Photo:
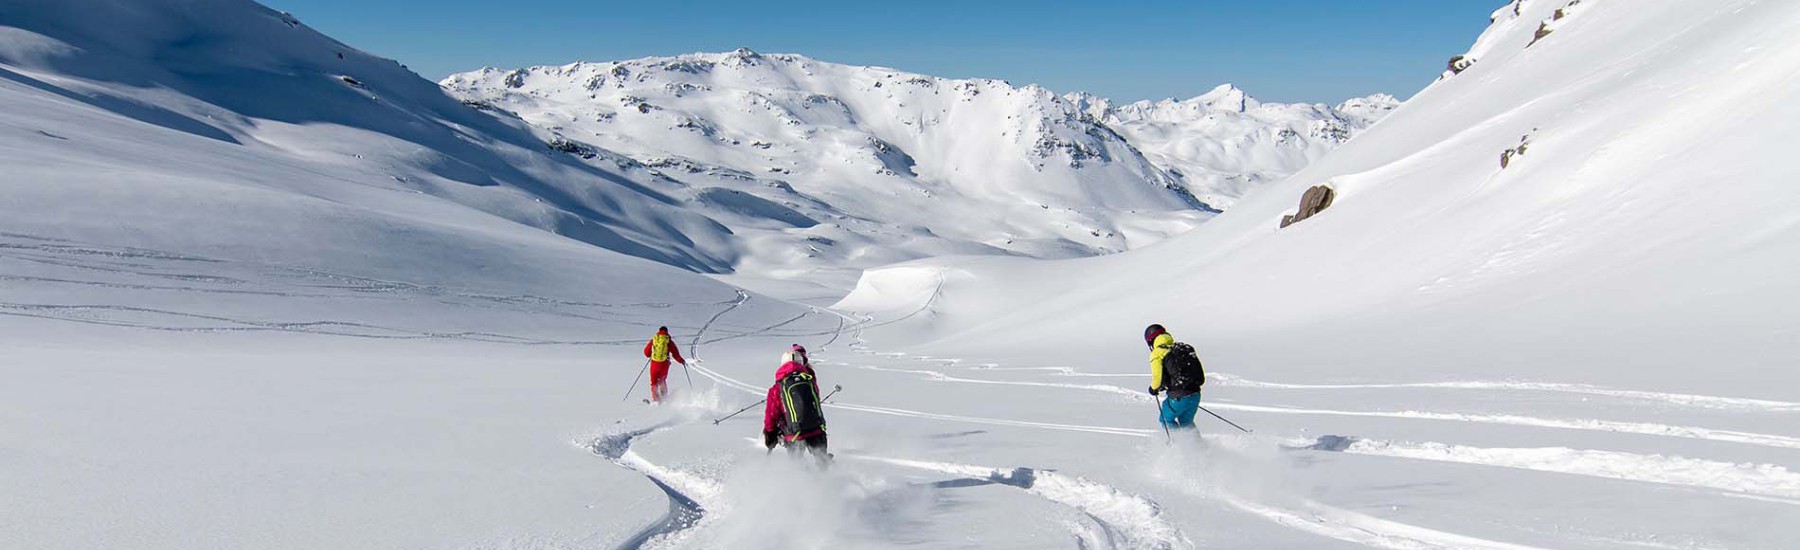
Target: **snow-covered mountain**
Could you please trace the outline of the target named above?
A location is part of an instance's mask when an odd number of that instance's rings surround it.
[[[694,186],[701,201],[755,200],[811,221],[785,228],[749,262],[791,268],[809,264],[860,267],[946,253],[1000,253],[1046,258],[1085,256],[1134,248],[1192,228],[1220,203],[1228,204],[1258,183],[1290,173],[1371,123],[1396,102],[1382,95],[1336,109],[1315,105],[1262,104],[1229,87],[1189,101],[1109,106],[1104,99],[1082,95],[1059,96],[1038,86],[1015,87],[1002,81],[945,79],[881,68],[840,65],[789,54],[762,54],[742,49],[733,52],[506,70],[491,68],[451,76],[440,84],[469,103],[511,113],[570,140],[622,153]]]
[[[625,372],[609,400],[616,404],[643,361],[629,348],[660,325],[668,325],[693,357],[698,334],[740,334],[777,324],[800,334],[832,329],[839,318],[745,292],[693,272],[729,269],[737,252],[728,228],[662,191],[663,181],[621,157],[618,166],[594,166],[545,145],[553,138],[517,121],[467,107],[404,68],[319,34],[295,18],[246,0],[0,0],[0,379],[0,548],[498,548],[557,537],[628,536],[593,513],[594,486],[643,499],[661,495],[567,443],[592,414],[595,373]],[[605,511],[628,522],[655,518],[625,507]]]
[[[1118,132],[1156,164],[1172,171],[1203,202],[1222,209],[1230,209],[1244,196],[1272,182],[1288,177],[1381,119],[1401,103],[1391,95],[1379,94],[1348,100],[1338,105],[1262,103],[1229,83],[1189,100],[1138,101],[1120,106],[1087,94],[1068,95],[1093,117]]]
[[[160,223],[174,212],[194,224],[184,237],[269,258],[349,253],[334,240],[364,231],[385,231],[374,217],[327,213],[340,209],[401,215],[447,231],[467,230],[469,224],[444,222],[445,208],[460,216],[484,216],[597,247],[696,271],[728,271],[740,253],[729,228],[667,192],[674,187],[624,157],[611,164],[591,163],[550,149],[553,137],[520,122],[465,106],[397,63],[375,57],[321,35],[293,18],[247,2],[214,0],[130,2],[49,2],[8,1],[9,31],[0,60],[6,63],[10,120],[18,145],[6,152],[37,160],[9,165],[9,222],[43,236],[119,237],[122,243],[150,238],[153,232],[131,229],[135,223]],[[174,184],[130,186],[42,161],[47,158],[94,158],[112,165],[141,167],[117,171],[135,178],[261,190],[253,194],[176,192]],[[293,239],[285,250],[268,249],[274,242],[233,231],[207,231],[217,224],[253,223],[259,232]],[[307,209],[272,198],[276,195],[325,201]],[[76,180],[52,186],[26,185],[25,181]],[[337,215],[362,221],[311,224]],[[71,209],[109,214],[76,217]],[[113,214],[118,200],[135,206]],[[316,227],[303,236],[285,228]],[[264,208],[269,211],[245,217],[246,208]],[[250,196],[269,199],[245,205]]]
[[[980,548],[1791,549],[1800,525],[1800,337],[1789,313],[1800,308],[1800,200],[1785,153],[1800,144],[1800,4],[1785,0],[1521,0],[1505,6],[1461,67],[1355,139],[1186,234],[1118,254],[1051,262],[983,244],[983,257],[923,259],[870,272],[840,309],[805,306],[734,288],[694,271],[806,269],[859,256],[757,260],[845,206],[766,198],[781,174],[659,168],[473,101],[468,106],[393,63],[354,50],[249,0],[0,0],[0,548],[546,548]],[[760,446],[758,412],[780,352],[805,344],[823,384],[843,387],[827,404],[833,464],[816,469]],[[1203,404],[1253,435],[1204,414],[1193,432],[1159,428],[1139,331],[1155,321],[1199,347],[1208,375]],[[691,364],[672,374],[673,402],[644,404],[644,338],[666,324]],[[971,240],[872,230],[889,221],[849,220],[870,252],[890,243],[913,255]],[[1106,149],[1115,183],[1162,201],[1123,152]],[[1042,230],[1040,240],[1079,252],[1079,237]]]

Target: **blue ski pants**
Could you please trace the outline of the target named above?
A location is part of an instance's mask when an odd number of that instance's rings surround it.
[[[1170,428],[1193,428],[1195,416],[1198,410],[1201,397],[1199,393],[1189,395],[1177,398],[1168,398],[1161,403],[1160,422]]]

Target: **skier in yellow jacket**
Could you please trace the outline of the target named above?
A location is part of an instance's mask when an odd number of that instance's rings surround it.
[[[669,391],[667,380],[671,364],[670,359],[685,366],[685,361],[682,357],[666,326],[659,327],[658,331],[646,345],[643,354],[650,360],[649,367],[651,382],[650,388],[652,401],[660,402],[662,398],[667,396]]]
[[[1204,382],[1203,368],[1193,348],[1187,344],[1178,343],[1161,324],[1153,324],[1146,328],[1144,336],[1146,344],[1150,347],[1149,361],[1152,378],[1148,392],[1155,396],[1166,390],[1169,398],[1161,401],[1159,422],[1170,428],[1191,428],[1200,403],[1200,387]]]

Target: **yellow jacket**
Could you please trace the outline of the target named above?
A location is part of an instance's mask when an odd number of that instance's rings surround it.
[[[1165,332],[1154,339],[1149,359],[1152,377],[1150,388],[1159,389],[1163,387],[1163,373],[1162,360],[1169,352],[1175,341],[1172,335]]]

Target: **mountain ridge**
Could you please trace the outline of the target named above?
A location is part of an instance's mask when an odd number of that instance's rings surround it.
[[[587,61],[513,69],[489,67],[449,76],[439,83],[461,98],[488,104],[519,100],[515,108],[547,128],[575,130],[638,159],[671,151],[659,144],[635,148],[612,135],[624,129],[576,128],[557,119],[605,109],[580,102],[583,89],[590,100],[618,100],[632,108],[661,110],[660,104],[637,101],[663,93],[676,97],[706,94],[753,92],[753,87],[804,88],[814,92],[821,87],[769,77],[721,83],[699,82],[692,78],[722,68],[728,72],[766,64],[785,64],[797,67],[801,81],[835,73],[873,87],[907,85],[954,91],[967,100],[984,92],[1033,96],[1046,105],[1030,105],[1012,114],[1060,117],[1086,131],[1115,134],[1157,168],[1137,175],[1159,186],[1171,178],[1206,210],[1223,210],[1261,183],[1285,177],[1378,120],[1401,102],[1389,94],[1373,94],[1332,105],[1305,103],[1263,103],[1230,83],[1193,98],[1120,103],[1086,92],[1057,93],[1035,84],[1016,86],[1005,80],[944,78],[879,66],[843,65],[792,53],[763,53],[743,48],[728,52],[703,52],[612,61]],[[1050,138],[1030,154],[1042,159],[1047,149],[1060,148],[1070,153],[1077,164],[1097,156],[1096,143]],[[695,117],[688,125],[718,129],[709,113],[684,113]],[[1249,163],[1237,162],[1230,156],[1251,149],[1259,158]],[[829,103],[835,94],[809,94],[813,100]],[[895,111],[907,113],[904,100],[887,93],[897,103]],[[647,93],[621,94],[615,92],[629,88]],[[554,94],[560,105],[543,105]]]

